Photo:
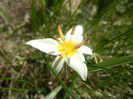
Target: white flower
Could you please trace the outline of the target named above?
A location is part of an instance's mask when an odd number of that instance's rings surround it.
[[[85,61],[85,59],[83,55],[84,54],[92,55],[92,50],[88,47],[84,45],[83,44],[88,40],[83,40],[83,35],[82,37],[83,31],[83,27],[79,25],[75,26],[69,30],[66,34],[66,36],[64,36],[59,25],[57,25],[58,31],[61,38],[49,38],[43,39],[31,40],[25,43],[29,45],[30,45],[35,48],[39,49],[39,50],[44,52],[48,54],[54,55],[58,56],[55,59],[55,60],[52,65],[53,69],[56,71],[57,75],[61,70],[65,62],[66,62],[68,66],[69,66],[79,74],[84,81],[87,79],[88,70],[86,64],[84,63]]]

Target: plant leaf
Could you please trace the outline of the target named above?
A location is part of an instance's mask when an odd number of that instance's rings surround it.
[[[61,84],[60,86],[59,86],[56,88],[45,97],[45,99],[54,99],[55,97],[62,88]]]
[[[123,36],[127,35],[131,33],[133,33],[133,28],[117,36],[111,40],[107,42],[105,42],[101,44],[95,49],[94,50],[93,52],[97,52],[97,50],[102,49],[100,48],[104,48],[105,44],[106,46],[107,44],[112,42],[118,39]]]
[[[12,88],[4,87],[0,87],[0,89],[4,90],[8,90],[21,91],[33,91],[35,89],[30,89],[18,88]]]
[[[123,57],[112,59],[107,60],[97,64],[92,65],[88,67],[89,72],[97,71],[105,68],[116,66],[124,64],[133,62],[133,56],[123,56]]]

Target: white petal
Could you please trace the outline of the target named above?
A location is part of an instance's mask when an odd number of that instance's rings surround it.
[[[83,38],[82,33],[83,35],[83,27],[81,25],[77,25],[76,27],[73,35],[71,35],[72,27],[66,34],[65,39],[66,41],[71,39],[77,43],[78,43],[82,42]]]
[[[81,53],[77,53],[73,56],[79,59],[78,60],[82,61],[80,62],[85,62],[85,59],[83,54]]]
[[[83,62],[84,59],[82,56],[80,57],[81,56],[76,53],[73,57],[68,57],[66,58],[66,62],[68,65],[69,66],[79,74],[84,81],[88,78],[87,77],[88,72],[86,64]],[[81,59],[82,57],[83,59]]]
[[[84,45],[82,45],[78,50],[79,54],[80,53],[92,55],[92,50],[88,47]]]
[[[25,43],[29,45],[30,45],[35,48],[39,49],[39,50],[49,54],[55,55],[59,55],[60,54],[57,48],[56,47],[58,44],[58,42],[50,38],[46,38],[48,39],[43,39],[31,40]]]
[[[57,74],[59,73],[63,66],[65,61],[65,58],[60,58],[62,57],[58,56],[55,58],[55,60],[52,65],[53,68]]]

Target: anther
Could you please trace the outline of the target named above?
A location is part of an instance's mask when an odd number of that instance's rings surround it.
[[[73,28],[71,32],[71,35],[73,35],[75,30],[76,26],[73,26]]]
[[[58,42],[60,42],[60,40],[58,38],[54,37],[52,38]]]
[[[58,32],[62,40],[65,41],[65,38],[59,25],[58,23],[57,26]]]
[[[80,43],[76,44],[74,47],[74,49],[76,49],[80,47],[82,46],[80,45],[83,45],[86,41],[87,43],[88,39],[86,39]]]

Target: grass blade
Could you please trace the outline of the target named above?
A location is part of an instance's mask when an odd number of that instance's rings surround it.
[[[0,13],[1,13],[7,18],[10,20],[11,20],[11,18],[1,7],[0,9]]]
[[[41,0],[41,5],[43,18],[44,24],[47,24],[47,17],[44,7],[44,0]]]
[[[107,42],[105,42],[98,46],[93,52],[95,52],[102,48],[109,43],[110,43],[120,38],[121,37],[133,32],[133,28],[117,36],[111,40]]]
[[[37,89],[39,89],[37,86],[28,81],[18,79],[6,78],[0,78],[0,80],[10,80],[23,83],[30,85],[36,88]]]
[[[8,90],[21,91],[33,91],[35,89],[30,89],[18,88],[12,88],[4,87],[0,87],[0,89],[4,90]]]
[[[128,63],[132,63],[133,61],[133,56],[123,56],[123,57],[112,59],[107,60],[103,62],[89,66],[88,68],[89,72],[97,71],[103,69],[104,68],[116,66]]]
[[[31,5],[31,11],[32,21],[33,25],[34,35],[36,38],[37,25],[36,15],[37,13],[36,14],[35,4],[33,0],[32,0]]]
[[[76,81],[78,77],[75,77],[71,84],[70,83],[69,90],[71,90],[74,85],[74,84]],[[62,99],[67,99],[68,95],[68,93],[66,91],[64,98]]]
[[[55,97],[62,88],[61,84],[60,86],[59,86],[56,88],[45,97],[45,99],[54,99]]]

